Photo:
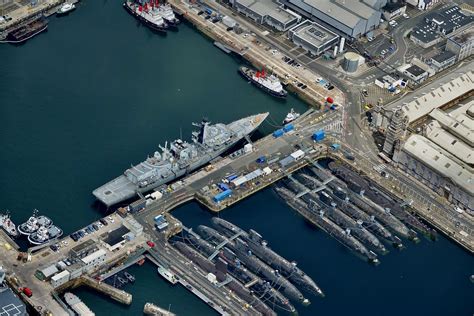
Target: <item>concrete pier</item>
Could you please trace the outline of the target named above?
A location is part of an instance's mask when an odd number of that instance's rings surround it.
[[[174,316],[177,315],[160,307],[155,305],[155,304],[147,302],[144,306],[144,308],[143,313],[147,315],[162,316]]]
[[[130,293],[123,291],[103,282],[93,279],[88,276],[81,277],[83,284],[93,289],[98,291],[116,301],[123,304],[130,305],[132,301],[132,296]]]
[[[276,75],[286,84],[288,89],[310,104],[319,108],[327,96],[331,95],[334,99],[336,103],[342,104],[344,99],[344,94],[338,88],[328,91],[315,81],[320,76],[312,72],[307,69],[294,67],[285,63],[282,59],[282,55],[270,53],[271,45],[265,42],[265,36],[258,35],[263,31],[258,29],[242,16],[232,15],[239,25],[248,30],[247,36],[240,35],[226,30],[227,27],[221,23],[213,23],[209,20],[205,20],[203,15],[198,15],[199,10],[195,5],[182,0],[171,0],[169,2],[175,11],[183,15],[186,20],[192,24],[205,35],[210,38],[223,44],[236,52],[257,68],[264,67]],[[214,1],[202,1],[205,6],[215,9],[215,11],[224,14],[231,15],[230,10]],[[303,89],[297,85],[300,82],[308,87]]]

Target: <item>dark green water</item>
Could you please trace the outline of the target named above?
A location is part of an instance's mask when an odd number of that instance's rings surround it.
[[[272,120],[280,122],[291,106],[302,112],[305,107],[303,103],[290,96],[286,103],[277,102],[246,83],[236,72],[239,61],[227,56],[187,25],[182,25],[179,32],[161,38],[140,25],[121,8],[121,3],[114,1],[87,1],[68,17],[51,19],[49,31],[18,47],[0,45],[0,209],[9,209],[17,223],[25,221],[35,207],[46,213],[68,233],[103,215],[93,207],[92,190],[120,173],[132,163],[140,162],[161,143],[179,137],[181,127],[184,138],[191,134],[191,123],[205,116],[214,121],[226,122],[257,112],[270,111]],[[408,243],[408,248],[402,252],[394,251],[381,258],[382,265],[373,267],[351,255],[334,240],[309,226],[276,197],[271,190],[266,190],[224,212],[222,216],[245,228],[254,228],[264,235],[272,247],[288,258],[296,260],[302,268],[316,280],[328,295],[325,299],[312,298],[313,304],[306,308],[299,307],[300,315],[472,315],[474,308],[474,285],[467,279],[474,271],[474,258],[443,237],[435,243],[424,240],[416,245]],[[184,289],[170,286],[158,277],[152,265],[131,268],[138,282],[125,289],[135,295],[131,307],[122,307],[85,289],[77,292],[98,315],[140,315],[145,301],[152,301],[181,315],[213,315],[212,310]],[[174,214],[188,226],[209,223],[210,214],[193,202],[176,210]],[[261,127],[261,133],[269,133],[274,128],[268,124]]]

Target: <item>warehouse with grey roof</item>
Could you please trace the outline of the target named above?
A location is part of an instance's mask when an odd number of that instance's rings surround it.
[[[433,120],[423,129],[423,135],[414,134],[409,137],[394,158],[401,168],[424,182],[434,190],[459,206],[474,211],[474,118],[470,114],[470,109],[474,109],[474,101],[471,100],[455,111],[449,113],[436,109],[429,114]]]
[[[284,8],[282,4],[276,1],[268,0],[229,0],[232,7],[240,13],[260,24],[265,24],[273,28],[278,31],[285,31],[300,22],[301,16],[296,13]]]
[[[323,53],[327,50],[337,45],[339,37],[338,35],[317,23],[306,20],[305,21],[295,26],[289,30],[288,34],[288,38],[294,43],[309,52],[313,55],[319,55]]]
[[[332,29],[336,30],[342,35],[349,38],[358,38],[376,29],[380,23],[381,13],[379,9],[388,2],[386,0],[370,1],[366,1],[354,0],[350,1],[342,0],[286,0],[285,4],[291,8],[296,10],[310,19],[318,22]]]

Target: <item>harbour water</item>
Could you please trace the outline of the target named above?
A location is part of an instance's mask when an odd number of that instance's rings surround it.
[[[118,175],[132,163],[137,163],[153,152],[158,145],[181,136],[188,138],[194,122],[205,116],[214,122],[227,122],[253,113],[270,111],[270,121],[259,130],[263,133],[270,133],[292,107],[301,112],[306,106],[291,95],[285,103],[273,99],[242,80],[237,71],[240,61],[225,54],[188,25],[182,24],[179,31],[161,37],[141,26],[123,10],[120,2],[104,1],[82,1],[77,10],[65,18],[52,18],[48,31],[19,46],[0,45],[0,209],[9,209],[16,223],[24,222],[36,207],[68,233],[104,215],[93,203],[92,190]],[[318,282],[328,296],[323,299],[313,298],[310,307],[297,306],[301,315],[472,315],[474,308],[474,286],[468,279],[474,272],[474,257],[442,236],[435,242],[424,240],[416,245],[406,241],[407,248],[401,252],[394,250],[381,258],[382,264],[374,267],[356,258],[330,237],[308,225],[268,189],[223,212],[221,216],[245,228],[254,228],[264,236],[272,247],[286,257],[297,261],[299,266]],[[151,263],[130,270],[137,278],[136,283],[125,288],[135,296],[131,307],[123,307],[88,290],[79,290],[75,293],[98,315],[140,315],[145,301],[151,301],[180,315],[213,315],[213,311],[183,288],[169,285],[159,277]],[[174,214],[188,226],[195,227],[200,224],[209,224],[210,214],[194,202],[175,210]]]

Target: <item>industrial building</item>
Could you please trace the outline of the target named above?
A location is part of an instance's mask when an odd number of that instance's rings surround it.
[[[333,32],[319,24],[308,20],[306,20],[301,23],[295,26],[289,30],[288,34],[288,38],[295,44],[300,47],[304,49],[313,55],[317,56],[334,47],[338,44],[339,36]]]
[[[433,110],[430,116],[433,120],[425,128],[422,135],[413,134],[406,141],[397,153],[393,155],[393,160],[398,163],[400,168],[422,181],[435,191],[460,207],[474,210],[474,127],[474,116],[470,116],[474,110],[474,101],[470,101],[449,114],[437,109]]]
[[[130,230],[131,231],[127,234],[130,236],[130,234],[134,234],[133,235],[132,239],[136,237],[141,235],[143,232],[143,226],[139,223],[134,218],[129,216],[130,217],[125,218],[123,222],[123,224],[126,228]]]
[[[92,270],[97,267],[101,265],[105,262],[107,256],[107,252],[103,249],[100,249],[83,258],[81,260],[84,265],[84,271],[87,271]]]
[[[458,6],[451,6],[453,7],[446,8],[432,12],[425,17],[424,21],[417,25],[412,31],[410,35],[410,39],[417,44],[425,48],[427,48],[439,42],[444,39],[444,36],[453,35],[469,28],[473,21],[473,17],[464,15]]]
[[[406,3],[418,8],[418,9],[423,10],[428,10],[434,5],[440,1],[441,0],[407,0]]]
[[[310,19],[318,22],[346,37],[355,39],[370,33],[378,27],[380,23],[381,13],[379,10],[387,3],[387,0],[354,0],[350,1],[342,0],[285,0],[284,4]]]
[[[430,61],[431,65],[435,70],[437,72],[439,72],[455,64],[456,62],[456,54],[448,50],[443,52],[442,52],[432,57]]]
[[[94,240],[90,239],[72,248],[69,253],[70,257],[76,259],[80,259],[94,252],[98,249],[97,243]]]
[[[127,235],[130,231],[127,227],[123,226],[120,227],[110,232],[109,232],[105,238],[103,240],[105,247],[110,251],[114,251],[122,247],[127,241],[124,236]]]
[[[406,10],[406,5],[402,3],[398,2],[389,2],[382,8],[382,12],[383,16],[386,21],[389,21],[402,15],[405,14]]]
[[[44,268],[37,271],[36,271],[35,275],[38,279],[43,280],[48,280],[55,274],[59,271],[55,264],[53,264],[49,266]]]
[[[414,82],[412,83],[418,84],[422,83],[424,81],[428,78],[428,72],[418,66],[414,65],[411,65],[411,66],[403,71],[403,74],[408,78]]]
[[[473,94],[474,86],[474,71],[473,73],[474,62],[470,62],[456,70],[446,74],[442,77],[417,90],[416,92],[409,94],[394,102],[384,106],[376,106],[372,113],[372,122],[377,129],[386,130],[393,114],[397,109],[401,108],[408,119],[409,125],[424,118],[435,108],[443,108],[459,101]]]
[[[70,275],[69,271],[65,270],[59,273],[55,274],[51,279],[51,285],[55,288],[59,286],[64,284],[70,280]]]
[[[447,41],[446,49],[456,54],[458,61],[468,57],[472,55],[474,51],[474,28],[470,28],[456,35],[450,36]]]
[[[286,31],[301,21],[301,16],[290,10],[284,8],[282,4],[276,1],[268,0],[229,0],[232,7],[240,13],[253,20],[257,23],[263,25],[265,24],[273,28],[278,31]]]
[[[443,39],[440,34],[437,33],[435,28],[428,24],[422,24],[413,28],[410,34],[410,39],[416,44],[424,48],[430,47],[438,43]]]

